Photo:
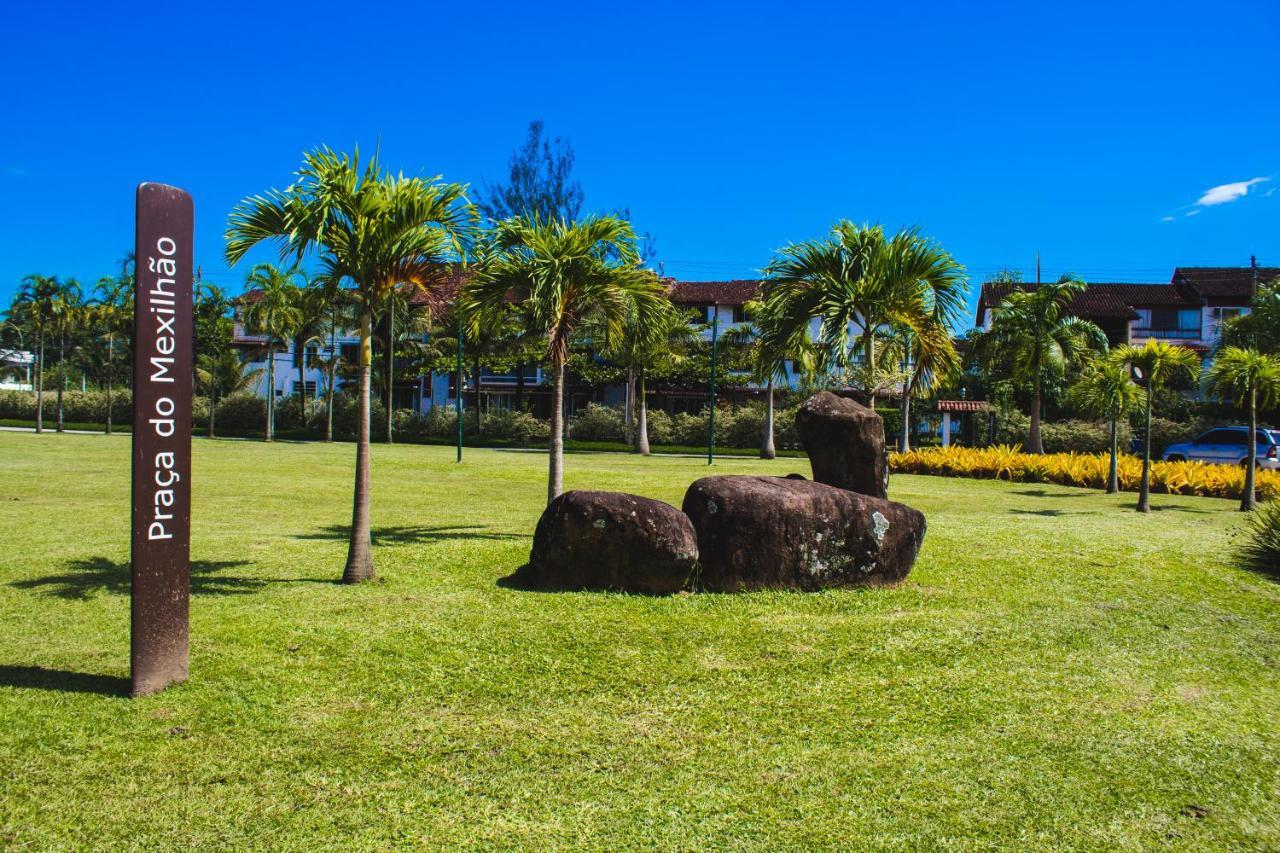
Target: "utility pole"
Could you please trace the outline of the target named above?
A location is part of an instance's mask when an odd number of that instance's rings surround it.
[[[712,303],[712,342],[710,388],[710,398],[709,421],[707,463],[712,466],[714,459],[715,427],[716,393],[717,352],[718,344],[718,303]]]

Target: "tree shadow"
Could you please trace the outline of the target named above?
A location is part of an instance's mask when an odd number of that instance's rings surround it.
[[[404,545],[435,541],[464,540],[511,540],[528,539],[528,534],[492,532],[489,528],[478,525],[445,525],[441,526],[386,526],[372,528],[371,534],[373,545]],[[329,525],[312,533],[299,535],[294,538],[308,540],[346,540],[350,535],[350,525]]]
[[[37,666],[0,665],[0,686],[41,689],[75,693],[94,693],[103,695],[127,697],[131,690],[130,679],[126,677],[74,672]]]
[[[82,600],[98,593],[127,595],[131,589],[131,566],[128,561],[118,562],[99,556],[70,561],[65,572],[9,582],[11,587],[38,590],[65,599]],[[254,593],[273,583],[328,582],[316,579],[271,579],[221,574],[229,569],[249,565],[247,560],[220,561],[198,560],[191,563],[190,591],[192,595],[233,595]]]
[[[1079,498],[1092,496],[1088,492],[1072,491],[1069,492],[1065,491],[1059,492],[1047,490],[1043,489],[1025,489],[1012,491],[1011,494],[1035,497],[1056,498]]]
[[[1014,508],[1009,510],[1009,514],[1049,517],[1061,517],[1071,515],[1096,514],[1088,512],[1070,512],[1057,509],[1048,509],[1034,510]]]
[[[1209,514],[1213,511],[1208,510],[1177,505],[1167,505],[1156,504],[1151,506],[1152,512],[1164,512],[1169,511],[1190,513],[1199,514]]]

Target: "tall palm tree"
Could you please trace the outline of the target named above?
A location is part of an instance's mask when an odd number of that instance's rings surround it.
[[[901,427],[897,449],[903,453],[911,451],[910,436],[912,424],[911,405],[914,397],[926,397],[945,382],[955,377],[961,371],[960,359],[949,328],[938,318],[933,322],[918,327],[892,324],[886,342],[892,349],[892,354],[900,361],[902,382]]]
[[[298,279],[299,285],[295,295],[295,303],[298,319],[292,331],[291,340],[297,372],[297,385],[305,415],[306,392],[306,371],[308,367],[307,350],[311,344],[323,342],[329,311],[325,291],[314,284],[305,273],[300,273]]]
[[[1252,511],[1257,505],[1255,482],[1257,462],[1257,412],[1260,405],[1266,409],[1280,399],[1280,356],[1263,353],[1255,349],[1227,346],[1217,353],[1207,375],[1207,384],[1214,394],[1242,406],[1248,405],[1250,437],[1241,505],[1241,511]]]
[[[359,406],[353,514],[344,582],[355,583],[374,577],[370,527],[370,388],[372,317],[394,285],[405,285],[433,295],[441,280],[442,262],[460,258],[475,221],[475,212],[465,198],[466,187],[418,177],[393,176],[382,167],[376,155],[361,166],[359,152],[349,156],[324,148],[307,153],[293,185],[243,200],[229,216],[226,257],[233,264],[260,242],[276,243],[282,254],[300,260],[310,254],[318,254],[321,276],[349,285],[358,318],[360,341],[358,367]]]
[[[804,373],[811,371],[813,362],[813,349],[808,342],[806,333],[800,341],[786,339],[785,332],[774,329],[775,318],[766,311],[762,303],[753,300],[744,307],[754,322],[734,327],[724,334],[724,343],[747,348],[747,362],[750,367],[752,381],[765,387],[765,416],[761,434],[760,459],[776,459],[775,427],[775,384],[779,381],[789,386],[791,378],[791,364]]]
[[[1076,408],[1094,417],[1105,418],[1110,425],[1110,453],[1107,494],[1119,493],[1118,471],[1118,422],[1129,415],[1143,405],[1145,396],[1143,390],[1133,382],[1128,368],[1120,357],[1120,350],[1115,350],[1109,359],[1097,360],[1089,365],[1081,378],[1070,390],[1070,399]]]
[[[636,300],[628,309],[621,331],[601,352],[612,361],[626,368],[636,381],[634,444],[633,449],[637,454],[648,455],[650,451],[647,423],[646,372],[660,365],[677,363],[685,351],[699,342],[698,327],[691,323],[693,312],[681,311],[666,299],[654,300]]]
[[[208,352],[197,354],[195,362],[195,374],[197,382],[209,396],[209,414],[208,437],[216,438],[216,411],[218,403],[232,395],[247,392],[254,388],[261,379],[264,371],[260,369],[246,371],[240,358],[235,351],[228,348],[217,352]]]
[[[1106,336],[1095,323],[1066,314],[1070,303],[1087,289],[1086,284],[1070,275],[1064,275],[1057,282],[1041,284],[1029,290],[1015,290],[1006,297],[996,311],[991,329],[978,337],[977,344],[987,359],[1002,358],[1009,364],[1014,380],[1033,386],[1027,452],[1042,455],[1041,418],[1044,379],[1049,369],[1063,369],[1078,362],[1092,350],[1104,352],[1109,348]]]
[[[766,313],[778,326],[778,335],[792,340],[816,318],[820,320],[818,339],[821,346],[821,366],[825,371],[834,368],[847,378],[859,352],[863,374],[873,378],[877,370],[876,335],[880,327],[893,323],[921,330],[941,315],[949,327],[963,312],[967,296],[964,269],[937,243],[910,227],[888,237],[880,226],[857,225],[843,219],[833,227],[830,238],[786,246],[766,267],[762,299]],[[867,389],[873,406],[878,388],[872,383]]]
[[[344,363],[336,341],[338,330],[350,328],[353,321],[350,310],[352,306],[350,295],[343,288],[341,278],[324,275],[311,277],[312,290],[317,294],[315,298],[324,304],[326,313],[322,334],[328,338],[328,355],[318,359],[325,376],[325,403],[326,413],[325,442],[333,442],[333,419],[337,372]]]
[[[53,303],[62,286],[57,277],[32,274],[23,279],[11,305],[10,312],[11,319],[24,325],[34,333],[36,353],[36,369],[34,383],[36,403],[36,433],[43,433],[44,386],[46,338],[53,320]]]
[[[1200,368],[1200,358],[1196,352],[1185,347],[1174,345],[1152,338],[1144,346],[1124,345],[1115,348],[1111,357],[1119,363],[1129,365],[1146,390],[1143,465],[1137,510],[1146,513],[1150,512],[1151,427],[1153,400],[1158,390],[1168,382],[1181,380],[1192,381],[1198,376]]]
[[[298,309],[300,272],[295,268],[283,269],[264,262],[253,267],[246,279],[241,316],[248,331],[266,337],[267,379],[267,405],[265,441],[273,441],[275,405],[275,365],[277,350],[291,339],[301,320],[301,313]]]
[[[104,368],[106,384],[106,416],[105,433],[111,435],[113,430],[113,393],[115,365],[115,342],[118,335],[127,333],[133,321],[134,286],[131,280],[122,275],[102,277],[95,287],[96,296],[92,303],[94,327],[107,338],[107,350]]]
[[[632,225],[616,216],[596,216],[573,222],[534,216],[514,217],[496,224],[491,246],[487,248],[478,275],[463,288],[461,299],[462,314],[468,318],[468,333],[481,327],[488,315],[505,310],[509,300],[521,308],[528,330],[546,339],[546,357],[553,375],[548,488],[548,503],[563,492],[563,417],[565,366],[575,332],[586,322],[601,332],[603,340],[593,342],[602,350],[609,348],[620,335],[629,310],[640,304],[647,310],[665,298],[655,275],[641,268]]]
[[[81,288],[76,279],[70,279],[61,284],[50,305],[50,318],[53,330],[58,334],[59,358],[58,371],[59,379],[56,391],[56,431],[60,433],[64,432],[64,399],[67,372],[66,347],[68,335],[74,335],[85,323],[86,317],[84,300]]]

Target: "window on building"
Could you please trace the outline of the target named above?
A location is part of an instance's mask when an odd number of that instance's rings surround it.
[[[317,386],[315,381],[308,381],[301,383],[295,380],[292,384],[292,394],[296,395],[303,393],[309,397],[314,397],[317,392]]]
[[[733,308],[733,323],[738,324],[747,322],[747,314],[745,305],[735,305]]]
[[[342,361],[348,365],[354,365],[358,363],[359,357],[359,344],[351,343],[344,343],[339,345]]]

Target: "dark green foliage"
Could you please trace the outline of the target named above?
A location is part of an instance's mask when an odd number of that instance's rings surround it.
[[[1260,504],[1250,515],[1246,542],[1240,551],[1241,562],[1245,567],[1271,574],[1280,574],[1280,501],[1271,500]]]

